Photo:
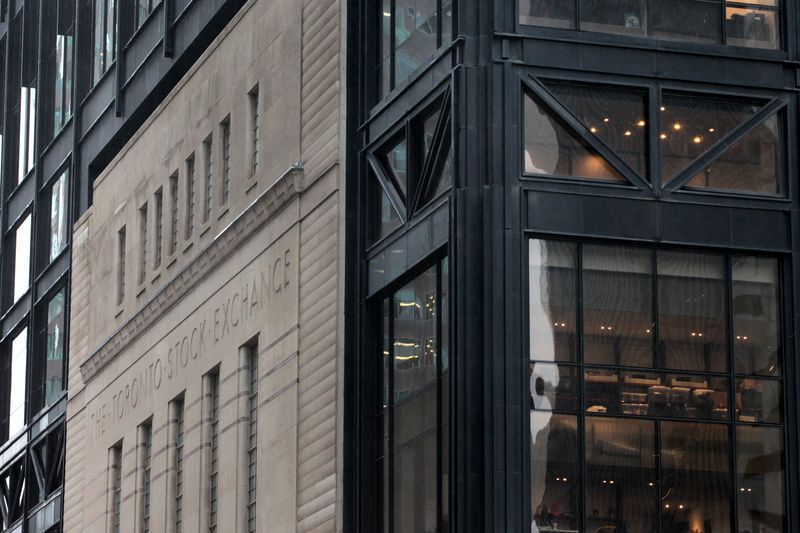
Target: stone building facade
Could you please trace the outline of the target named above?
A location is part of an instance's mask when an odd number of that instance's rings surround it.
[[[64,526],[66,532],[202,531],[247,532],[256,520],[260,531],[341,531],[341,417],[341,246],[340,57],[340,3],[335,0],[251,0],[239,11],[182,80],[94,182],[93,202],[74,227]]]

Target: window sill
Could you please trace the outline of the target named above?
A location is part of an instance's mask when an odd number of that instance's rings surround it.
[[[258,184],[257,178],[254,176],[249,179],[253,181],[252,182],[248,187],[245,192],[246,195],[250,194],[256,187]]]
[[[193,247],[194,243],[194,241],[192,240],[190,240],[184,245],[182,253],[186,253]]]
[[[136,293],[136,297],[137,299],[141,297],[145,292],[147,287],[145,283],[145,281],[141,281]]]
[[[115,319],[117,319],[123,314],[125,310],[124,308],[124,304],[118,304],[118,307],[116,311],[115,312],[115,316],[114,314]]]
[[[161,276],[161,273],[159,269],[159,271],[153,275],[150,281],[151,284],[155,284],[156,283],[160,280]],[[160,269],[160,266],[158,268]]]
[[[166,264],[166,268],[170,268],[176,263],[177,259],[177,255],[174,251],[168,259]]]
[[[200,239],[201,238],[205,237],[205,235],[209,233],[211,229],[211,225],[209,220],[209,222],[206,222],[204,226],[201,230],[199,234]]]
[[[228,205],[224,205],[221,209],[217,215],[217,220],[221,220],[224,217],[229,213],[229,209]]]

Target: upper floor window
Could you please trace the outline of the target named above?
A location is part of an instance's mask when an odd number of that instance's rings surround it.
[[[407,80],[415,70],[431,57],[440,46],[447,44],[452,40],[453,28],[453,0],[383,0],[381,4],[375,4],[379,10],[380,28],[380,54],[378,60],[379,97],[387,95],[393,88]]]
[[[116,0],[94,0],[94,58],[93,79],[94,83],[98,82],[102,76],[109,68],[114,61],[116,56],[117,21],[116,8]]]
[[[782,98],[747,99],[716,95],[662,90],[658,102],[648,102],[646,89],[607,87],[572,82],[528,80],[523,104],[524,130],[523,170],[525,174],[588,179],[644,187],[657,181],[666,190],[711,190],[779,196],[786,195],[785,102]],[[651,153],[658,153],[655,178],[649,174]],[[657,130],[658,150],[654,151],[649,140],[653,128]]]
[[[142,26],[150,14],[160,2],[162,0],[136,0],[136,4],[134,13],[135,25],[137,29]]]
[[[49,246],[49,261],[56,259],[66,247],[68,235],[67,196],[69,174],[69,170],[65,170],[51,186],[50,193],[50,220],[49,231],[50,235]]]
[[[681,0],[670,2],[658,0],[618,0],[611,2],[604,0],[519,0],[520,24],[627,35],[642,36],[673,40],[772,49],[782,49],[781,22],[781,0],[761,0],[754,2],[738,2],[726,0]]]
[[[13,263],[14,267],[13,272],[13,298],[14,302],[20,299],[28,290],[30,286],[30,267],[32,238],[31,215],[28,215],[15,231],[15,245]]]
[[[53,120],[53,135],[57,134],[63,127],[72,115],[73,75],[73,63],[75,43],[75,0],[58,0],[57,5],[57,21],[54,47],[55,51],[54,64],[54,87],[52,116]]]

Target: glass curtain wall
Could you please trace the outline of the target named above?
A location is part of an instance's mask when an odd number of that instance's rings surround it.
[[[776,258],[630,247],[535,239],[529,241],[530,421],[531,531],[674,532],[756,531],[770,533],[786,531],[784,419],[779,262]]]

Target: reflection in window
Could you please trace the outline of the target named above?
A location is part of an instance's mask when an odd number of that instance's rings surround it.
[[[558,98],[584,125],[592,133],[602,140],[634,170],[641,176],[647,176],[647,144],[648,130],[646,116],[645,96],[641,92],[622,89],[559,83],[549,83],[548,87]]]
[[[671,533],[733,531],[732,516],[738,516],[740,531],[785,531],[783,422],[784,386],[780,374],[778,261],[769,258],[663,250],[537,239],[529,240],[530,331],[529,392],[531,443],[530,486],[532,531],[621,532],[666,532]],[[557,341],[562,324],[569,342]]]
[[[533,98],[531,94],[526,94],[524,106],[524,169],[526,173],[577,177],[619,182],[626,181],[600,154],[562,121]]]
[[[31,235],[31,215],[28,215],[15,231],[14,277],[14,303],[28,291],[30,284]]]
[[[65,325],[65,292],[62,288],[47,304],[47,334],[46,357],[44,372],[44,382],[45,386],[44,397],[45,406],[53,404],[60,396],[64,388],[63,378],[64,374],[64,353]]]
[[[96,84],[115,60],[117,31],[116,0],[94,0],[94,57],[93,80]]]
[[[385,151],[381,158],[385,168],[403,197],[407,193],[408,164],[408,152],[406,139],[402,138]]]
[[[367,186],[368,202],[369,207],[373,211],[370,215],[370,220],[374,221],[367,228],[369,242],[374,243],[386,236],[401,225],[402,222],[398,213],[386,192],[376,176],[370,172]]]
[[[665,93],[662,98],[660,109],[660,127],[661,173],[663,182],[667,182],[712,146],[750,118],[761,108],[761,104],[724,98],[704,97]]]
[[[785,454],[783,432],[782,428],[749,426],[737,426],[736,435],[736,459],[737,467],[736,496],[740,531],[746,531],[770,533],[778,533],[786,531],[785,525],[784,460]]]
[[[529,244],[530,324],[530,358],[536,360],[573,362],[577,360],[576,295],[577,275],[577,252],[574,244],[553,241],[531,240]]]
[[[8,433],[9,437],[13,437],[25,427],[26,419],[26,394],[28,342],[27,328],[25,328],[12,340],[11,349],[10,395]]]
[[[447,510],[438,504],[445,496],[446,473],[443,458],[447,451],[440,441],[449,419],[445,397],[449,390],[448,384],[447,345],[439,342],[439,332],[447,323],[446,310],[443,304],[446,300],[447,259],[423,273],[384,302],[384,330],[382,366],[383,382],[383,456],[384,532],[436,531],[438,522],[447,522]]]
[[[75,45],[75,26],[74,22],[75,6],[74,0],[57,0],[57,30],[55,38],[55,73],[53,119],[53,134],[57,134],[63,127],[72,115],[73,73],[74,43]]]
[[[668,251],[661,251],[657,254],[658,264],[658,309],[659,345],[664,368],[695,371],[725,372],[727,368],[726,351],[725,290],[724,279],[724,260],[721,255]]]
[[[22,86],[20,90],[19,117],[20,115],[18,147],[18,183],[22,182],[34,166],[35,150],[36,110],[36,98],[37,92],[35,84],[31,86]]]
[[[520,24],[568,29],[576,29],[576,9],[580,6],[579,30],[626,35],[656,37],[654,38],[700,43],[723,44],[723,13],[725,30],[725,44],[739,46],[773,49],[779,49],[782,45],[780,30],[780,5],[778,0],[768,0],[746,3],[718,0],[674,0],[670,2],[655,0],[616,0],[612,2],[601,0],[519,0]]]
[[[430,59],[440,46],[448,45],[452,38],[452,20],[453,0],[393,0],[384,0],[377,8],[379,12],[379,26],[381,38],[381,46],[378,58],[378,78],[381,97],[387,95],[394,87],[403,83],[423,64]]]
[[[135,26],[137,28],[141,27],[147,19],[149,15],[160,2],[162,0],[136,0],[136,4],[134,12]]]
[[[65,249],[67,242],[68,223],[67,212],[67,187],[69,172],[67,169],[61,175],[51,186],[50,201],[50,225],[49,260],[52,261]]]
[[[583,275],[584,297],[583,315],[584,325],[584,350],[586,362],[630,366],[653,367],[653,334],[654,324],[652,310],[652,269],[651,254],[646,250],[631,248],[586,245],[583,249]]]

